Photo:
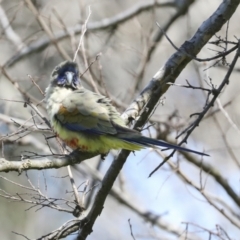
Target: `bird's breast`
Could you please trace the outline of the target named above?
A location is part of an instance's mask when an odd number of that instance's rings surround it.
[[[47,105],[46,105],[48,113],[49,114],[51,123],[53,123],[54,118],[55,114],[57,114],[58,113],[63,101],[64,100],[68,97],[67,96],[73,92],[71,89],[56,87],[51,87],[51,86],[47,88],[46,93],[46,101]]]

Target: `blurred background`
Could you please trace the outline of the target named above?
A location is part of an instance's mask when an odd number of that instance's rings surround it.
[[[1,156],[10,161],[20,160],[25,156],[39,156],[51,153],[48,144],[55,153],[59,152],[58,144],[54,138],[47,142],[45,136],[53,136],[37,113],[23,102],[30,101],[47,118],[44,100],[44,92],[49,83],[49,77],[54,67],[66,59],[73,59],[82,33],[82,27],[88,17],[87,29],[77,58],[84,86],[93,91],[97,90],[110,98],[119,111],[123,112],[132,101],[144,88],[153,76],[176,50],[171,45],[156,24],[160,25],[174,44],[179,47],[195,33],[200,26],[218,7],[222,1],[216,0],[177,0],[173,1],[117,0],[108,1],[60,0],[14,0],[10,1],[2,0],[0,7],[0,47],[1,51],[0,58],[1,73],[0,78],[0,130]],[[240,88],[239,73],[240,64],[238,62],[228,85],[211,110],[190,136],[186,146],[195,150],[205,152],[212,157],[204,157],[175,153],[173,158],[149,178],[149,174],[161,163],[163,156],[171,151],[161,152],[148,149],[130,155],[114,187],[118,194],[127,201],[122,203],[113,193],[109,195],[101,215],[97,220],[89,239],[239,239],[240,234],[239,197],[239,184],[240,162],[239,157],[239,92]],[[66,168],[54,170],[30,170],[19,174],[15,172],[1,173],[0,188],[0,239],[40,238],[58,228],[68,221],[74,218],[71,213],[40,205],[41,199],[58,199],[58,208],[69,209],[66,203],[74,200]],[[159,136],[164,140],[177,143],[176,136],[195,119],[189,115],[202,111],[206,103],[207,95],[204,91],[173,85],[165,94],[147,126],[154,123],[153,127],[142,132],[153,137]],[[180,75],[175,84],[186,85],[186,79],[192,85],[211,89],[211,84],[216,87],[223,81],[234,54],[227,55],[225,61],[191,62]],[[96,157],[74,167],[73,172],[77,186],[82,190],[87,180],[93,188],[88,195],[86,206],[90,204],[100,183],[96,176],[102,177],[118,152],[113,150],[103,162]],[[239,28],[240,14],[239,8],[230,20],[212,40],[225,39],[236,42],[240,34]],[[210,58],[223,48],[209,43],[200,51],[199,58]],[[74,239],[77,235],[71,234],[66,239]],[[90,64],[90,69],[85,72]]]

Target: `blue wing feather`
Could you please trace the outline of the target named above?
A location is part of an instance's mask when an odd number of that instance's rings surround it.
[[[173,149],[181,151],[184,151],[193,153],[205,156],[209,156],[209,155],[204,153],[193,150],[179,146],[165,142],[161,140],[154,139],[142,136],[137,137],[139,138],[124,138],[124,140],[138,144],[146,146],[156,146]]]
[[[63,127],[71,131],[84,133],[89,134],[101,135],[105,135],[107,133],[105,133],[101,131],[100,132],[98,128],[91,128],[83,126],[83,125],[71,123],[61,123]]]
[[[64,123],[58,120],[62,125],[65,128],[71,131],[84,133],[92,135],[104,135],[115,136],[115,137],[123,140],[124,141],[137,144],[137,145],[149,147],[156,146],[173,149],[181,151],[184,151],[193,153],[205,156],[209,156],[210,155],[204,153],[193,150],[179,146],[165,142],[165,141],[154,139],[142,136],[138,131],[121,126],[113,122],[111,122],[117,133],[113,134],[103,131],[101,127],[100,129],[98,126],[91,128],[84,126],[78,123]]]

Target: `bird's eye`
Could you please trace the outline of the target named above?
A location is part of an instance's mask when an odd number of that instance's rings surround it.
[[[64,76],[59,76],[57,79],[57,84],[61,86],[64,86],[66,83],[66,77]]]

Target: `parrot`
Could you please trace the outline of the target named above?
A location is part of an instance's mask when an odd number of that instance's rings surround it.
[[[78,65],[72,61],[64,61],[54,68],[50,78],[50,83],[45,92],[46,109],[49,116],[51,126],[58,137],[68,146],[74,150],[77,149],[84,152],[90,152],[100,154],[106,154],[112,149],[118,150],[123,149],[134,151],[140,150],[146,148],[155,148],[156,146],[180,151],[184,151],[206,156],[210,155],[159,140],[143,136],[139,131],[129,128],[117,110],[111,103],[110,99],[100,94],[90,91],[83,87],[81,83]]]

